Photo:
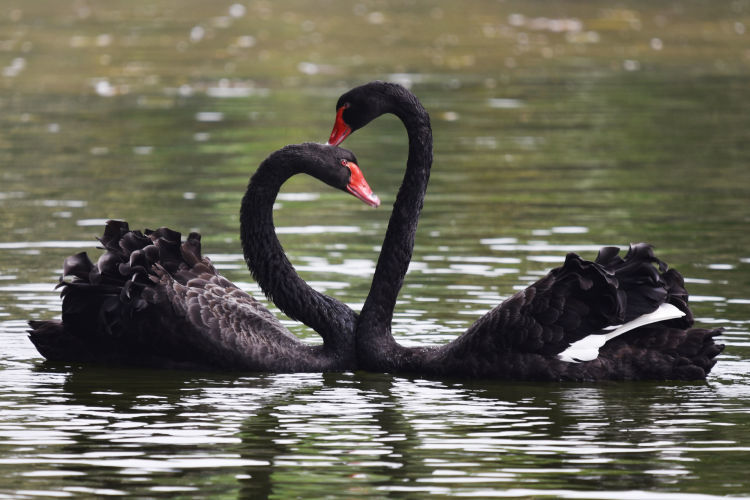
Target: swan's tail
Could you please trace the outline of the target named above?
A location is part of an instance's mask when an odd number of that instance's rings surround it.
[[[200,251],[200,235],[192,232],[182,244],[180,233],[166,228],[143,232],[130,230],[126,221],[108,221],[103,235],[99,240],[105,251],[94,264],[84,251],[66,258],[59,284],[62,298],[62,321],[30,321],[29,335],[37,350],[48,360],[81,362],[94,360],[105,361],[108,351],[114,359],[120,359],[132,349],[132,356],[144,355],[138,350],[139,338],[149,330],[138,325],[156,319],[159,308],[150,306],[164,301],[164,287],[157,286],[164,271],[180,281],[183,274],[202,259]],[[131,321],[139,311],[137,324]],[[143,311],[153,309],[151,313]]]
[[[79,337],[66,333],[62,321],[56,320],[48,321],[29,321],[30,330],[28,330],[29,336],[39,353],[45,358],[50,361],[66,361],[85,362],[94,360],[93,356],[84,343]]]

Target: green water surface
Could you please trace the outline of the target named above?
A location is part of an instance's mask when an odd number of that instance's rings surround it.
[[[420,498],[431,497],[701,498],[750,495],[750,98],[750,1],[713,2],[361,1],[156,1],[6,0],[0,13],[0,495],[4,498],[122,496],[145,498]],[[327,140],[339,94],[374,78],[409,85],[431,114],[435,140],[435,160],[412,263],[393,321],[398,340],[411,346],[448,342],[494,305],[563,261],[568,250],[593,258],[599,246],[646,241],[685,276],[698,325],[725,327],[726,350],[706,383],[515,384],[486,381],[426,380],[365,373],[285,375],[198,373],[45,364],[26,337],[26,320],[59,317],[60,301],[54,289],[65,255],[93,248],[106,218],[126,219],[134,226],[202,232],[204,249],[226,276],[258,296],[240,255],[237,207],[249,177],[264,156],[286,144]],[[285,184],[274,215],[281,239],[298,271],[314,286],[358,308],[364,301],[406,157],[406,134],[395,117],[383,117],[346,140],[384,205],[376,211],[307,177]],[[286,319],[291,330],[314,343],[316,334]]]

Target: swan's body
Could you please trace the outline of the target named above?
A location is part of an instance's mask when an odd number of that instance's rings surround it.
[[[32,321],[30,338],[42,355],[52,361],[112,363],[169,367],[235,369],[278,372],[343,370],[352,368],[355,362],[354,343],[355,313],[341,302],[312,290],[297,274],[287,259],[275,234],[272,215],[273,204],[280,187],[290,176],[304,171],[335,187],[348,191],[374,207],[379,203],[362,176],[351,153],[343,149],[315,144],[302,144],[284,148],[272,154],[261,164],[249,183],[241,208],[242,245],[248,266],[264,292],[288,315],[309,325],[323,337],[323,344],[315,346],[304,343],[286,329],[274,315],[259,302],[219,274],[208,259],[201,256],[199,235],[193,232],[182,244],[180,233],[164,228],[144,233],[129,230],[126,222],[108,221],[101,243],[106,251],[94,265],[84,252],[67,258],[64,267],[62,321]]]
[[[693,329],[682,277],[655,257],[650,245],[634,245],[623,259],[613,247],[602,248],[595,262],[586,261],[574,254],[568,254],[565,264],[491,310],[454,341],[436,348],[406,348],[397,343],[391,333],[391,320],[396,302],[411,256],[417,224],[428,181],[432,159],[432,139],[429,117],[415,96],[399,85],[373,81],[346,93],[337,102],[337,118],[329,143],[338,145],[351,133],[384,113],[393,113],[406,125],[409,141],[409,156],[404,180],[397,196],[369,294],[359,317],[357,328],[357,360],[362,369],[423,374],[533,380],[668,379],[701,379],[706,377],[723,347],[713,341],[719,330]],[[607,335],[612,327],[636,320],[636,327],[607,339],[591,342],[580,352],[578,342],[590,335]],[[657,311],[669,311],[663,318]],[[577,354],[587,359],[578,362]]]

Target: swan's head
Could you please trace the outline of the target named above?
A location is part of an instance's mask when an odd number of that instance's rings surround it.
[[[400,85],[386,82],[376,81],[355,88],[343,94],[339,99],[336,106],[336,120],[328,144],[338,146],[352,133],[383,114],[396,112],[396,103],[402,100],[404,96],[411,96],[410,92]]]
[[[320,180],[333,187],[347,192],[372,207],[377,207],[381,204],[378,196],[373,193],[364,176],[353,153],[345,149],[329,145],[310,143],[302,145],[304,150],[304,159],[302,171]]]

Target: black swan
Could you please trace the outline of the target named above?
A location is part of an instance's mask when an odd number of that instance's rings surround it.
[[[356,333],[357,362],[362,369],[434,375],[521,380],[569,380],[704,379],[715,363],[715,358],[724,348],[713,340],[721,331],[692,328],[693,318],[687,303],[688,296],[680,274],[655,257],[651,246],[644,244],[633,245],[623,258],[616,247],[603,247],[594,262],[584,260],[575,254],[568,254],[563,265],[524,290],[517,293],[481,317],[464,333],[444,346],[407,348],[396,343],[391,332],[391,320],[396,302],[412,253],[415,234],[432,163],[432,138],[429,116],[415,96],[401,85],[373,81],[341,95],[336,107],[337,117],[328,143],[338,145],[350,134],[384,113],[392,113],[402,121],[408,133],[409,151],[405,176],[396,198],[370,291],[359,317]]]
[[[201,256],[199,233],[191,233],[182,244],[180,233],[164,228],[143,233],[129,230],[126,222],[109,221],[100,240],[105,252],[94,265],[85,252],[66,258],[60,285],[62,289],[62,321],[31,321],[30,339],[45,358],[52,361],[110,363],[177,368],[210,368],[281,372],[346,370],[355,367],[354,332],[357,316],[348,306],[311,288],[299,277],[286,257],[273,226],[273,205],[281,185],[294,174],[306,173],[336,188],[347,191],[371,206],[380,205],[363,176],[352,152],[328,145],[307,143],[284,147],[264,160],[251,178],[241,206],[241,240],[248,267],[266,295],[285,313],[313,328],[323,339],[323,344],[315,346],[304,343],[291,333],[262,304],[217,273],[210,260]]]

